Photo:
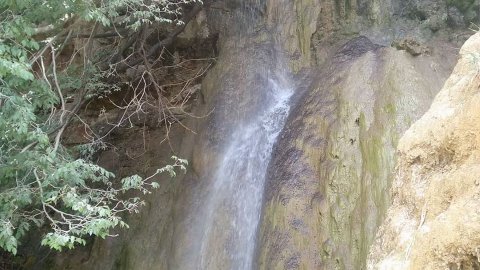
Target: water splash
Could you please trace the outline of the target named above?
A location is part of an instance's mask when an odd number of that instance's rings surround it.
[[[289,111],[289,100],[293,92],[282,75],[269,80],[266,96],[267,102],[257,116],[243,124],[236,127],[231,134],[217,170],[214,174],[214,180],[207,199],[205,221],[201,247],[199,253],[201,257],[196,269],[226,269],[245,270],[252,269],[253,264],[256,234],[260,218],[262,198],[264,187],[266,171],[274,144],[278,135],[283,127]]]

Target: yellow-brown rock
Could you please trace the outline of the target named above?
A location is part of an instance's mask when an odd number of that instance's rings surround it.
[[[368,267],[374,269],[478,269],[480,261],[480,106],[480,34],[475,34],[465,44],[460,52],[460,59],[452,74],[426,114],[409,129],[401,139],[398,146],[399,162],[392,190],[393,204],[388,211],[387,219],[382,226],[369,256]]]

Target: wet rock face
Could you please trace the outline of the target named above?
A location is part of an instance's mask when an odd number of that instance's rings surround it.
[[[360,36],[349,41],[343,45],[340,49],[335,55],[334,59],[337,61],[346,61],[354,59],[363,55],[368,52],[373,52],[382,47],[379,45],[372,42],[371,40],[364,36]]]
[[[426,46],[422,45],[417,41],[412,39],[403,39],[401,40],[396,40],[392,42],[392,47],[394,47],[399,50],[404,50],[413,56],[418,56],[422,54],[429,54],[432,50]]]
[[[329,62],[329,66],[313,73],[314,80],[291,113],[290,117],[279,139],[270,164],[264,206],[263,219],[260,230],[258,269],[364,269],[368,249],[389,205],[389,190],[395,163],[394,151],[398,139],[411,123],[426,111],[435,93],[448,74],[449,65],[434,57],[415,58],[407,53],[374,44],[364,36],[345,43]]]
[[[369,256],[368,265],[370,269],[478,269],[480,238],[480,189],[479,181],[480,169],[480,96],[479,83],[480,35],[476,34],[466,42],[460,52],[460,59],[452,74],[434,101],[428,112],[409,129],[401,139],[398,146],[399,156],[398,168],[392,190],[394,204],[389,208],[386,221],[382,226]]]
[[[73,269],[169,269],[198,269],[195,261],[186,259],[201,245],[190,237],[198,229],[199,220],[190,217],[189,213],[201,210],[201,202],[208,196],[205,187],[212,178],[207,177],[215,168],[219,152],[228,139],[224,134],[238,122],[248,122],[254,112],[251,108],[260,107],[265,100],[261,93],[268,83],[269,69],[284,67],[296,75],[298,88],[291,114],[284,130],[280,135],[269,166],[262,217],[257,243],[256,269],[364,269],[367,253],[390,202],[389,189],[393,179],[394,155],[398,139],[408,127],[425,112],[451,70],[451,56],[457,53],[441,39],[433,42],[431,55],[414,56],[390,47],[393,38],[411,35],[428,41],[432,37],[417,29],[432,24],[432,29],[445,26],[446,3],[432,0],[229,0],[214,2],[189,29],[194,33],[181,37],[190,42],[196,31],[209,36],[218,35],[218,60],[203,81],[194,114],[201,117],[184,122],[194,133],[177,133],[174,145],[175,154],[191,161],[187,176],[167,185],[148,200],[148,206],[140,216],[135,216],[131,229],[122,233],[120,238],[97,242],[82,264],[70,263]],[[455,6],[459,13],[450,12],[451,19],[460,24],[464,11]],[[217,238],[219,249],[228,249],[228,241]],[[275,51],[281,51],[283,59],[276,56]],[[152,140],[151,151],[157,146]],[[152,157],[158,164],[159,155]],[[159,152],[171,149],[158,148]]]
[[[424,26],[433,31],[437,31],[443,28],[447,25],[454,27],[464,27],[470,25],[470,23],[474,23],[478,22],[480,11],[479,9],[480,5],[480,1],[476,0],[449,0],[445,1],[427,0],[407,0],[405,1],[400,1],[396,8],[394,9],[397,14],[420,22]]]
[[[476,0],[447,0],[447,6],[449,9],[449,19],[454,19],[456,16],[458,21],[459,19],[460,25],[458,26],[462,26],[461,21],[466,25],[470,25],[470,23],[477,23],[479,19],[480,13],[480,1]]]
[[[407,0],[400,3],[399,10],[400,14],[407,16],[413,19],[417,19],[423,21],[428,19],[433,16],[437,15],[446,9],[446,1],[424,0]]]

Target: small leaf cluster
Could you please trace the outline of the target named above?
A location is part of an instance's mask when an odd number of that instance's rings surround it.
[[[109,26],[113,23],[118,23],[126,25],[129,28],[136,30],[143,24],[150,24],[154,22],[176,23],[179,24],[183,23],[180,18],[183,6],[194,3],[202,3],[202,0],[157,0],[153,1],[135,0],[111,0],[109,1],[101,1],[100,6],[89,5],[92,7],[87,11],[85,16],[87,20],[94,20],[100,22],[105,26]]]

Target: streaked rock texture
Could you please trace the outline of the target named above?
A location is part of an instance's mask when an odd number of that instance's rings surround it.
[[[201,231],[202,203],[209,195],[205,188],[217,163],[218,154],[228,138],[224,135],[235,123],[248,121],[263,102],[262,89],[268,84],[269,72],[276,69],[288,74],[297,90],[291,114],[275,148],[268,174],[262,217],[257,243],[256,269],[364,269],[370,245],[390,203],[389,190],[391,186],[398,139],[409,126],[423,114],[451,71],[452,59],[458,53],[454,42],[462,39],[462,34],[447,27],[449,19],[453,27],[464,27],[475,6],[464,7],[433,0],[227,0],[214,2],[188,29],[201,34],[188,33],[180,37],[181,47],[197,36],[219,36],[217,44],[210,50],[219,52],[215,65],[204,79],[193,111],[198,117],[183,121],[193,132],[173,131],[172,147],[175,154],[191,162],[187,175],[172,182],[166,178],[159,192],[147,198],[148,203],[142,214],[130,217],[131,230],[122,231],[119,238],[95,241],[93,247],[69,257],[56,256],[58,269],[194,269],[199,267],[190,255],[202,245],[191,236]],[[147,155],[125,170],[136,171],[141,167],[147,172],[154,170],[170,155],[170,145],[157,146],[154,139],[147,141]],[[416,57],[390,47],[393,40],[407,38],[429,48],[429,52]],[[132,134],[121,138],[130,145],[141,145],[141,136]],[[225,252],[229,239],[218,238],[218,253]],[[108,161],[113,158],[106,152],[101,158]],[[198,213],[193,219],[191,213]]]
[[[389,191],[395,160],[395,150],[398,139],[407,128],[426,111],[437,90],[441,87],[450,69],[441,65],[438,58],[428,57],[415,58],[403,51],[377,46],[364,36],[350,41],[335,54],[328,67],[314,74],[315,79],[293,110],[277,145],[270,166],[264,204],[263,222],[260,230],[259,269],[362,269],[365,263],[369,247],[389,205]]]
[[[398,148],[399,161],[392,190],[393,205],[389,208],[386,221],[382,226],[369,256],[368,265],[369,269],[478,269],[480,265],[479,261],[480,231],[480,64],[480,34],[475,34],[465,43],[460,52],[460,59],[452,74],[426,114],[411,127],[400,140]]]

